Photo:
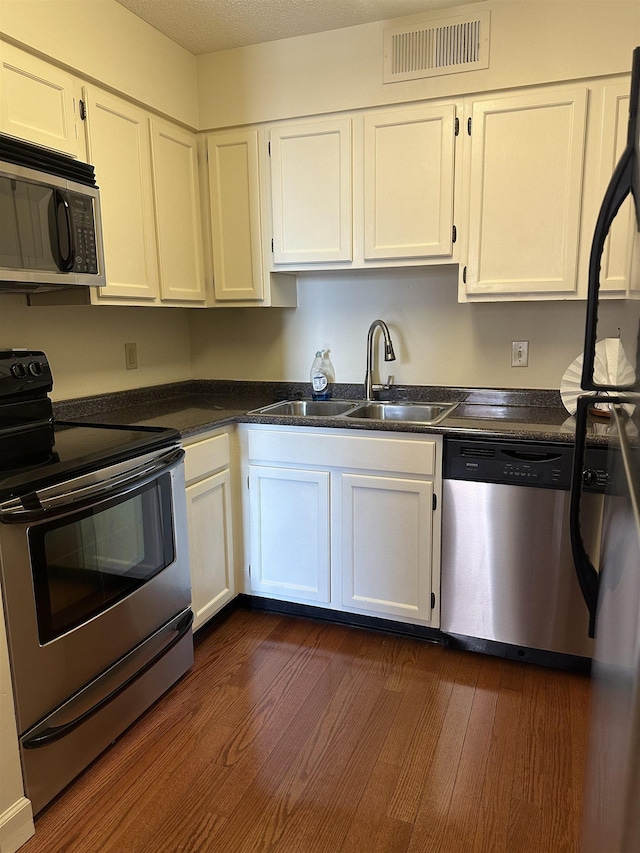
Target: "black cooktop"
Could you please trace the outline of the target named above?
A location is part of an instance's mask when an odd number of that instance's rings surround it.
[[[180,436],[176,430],[160,427],[111,425],[54,421],[48,393],[52,390],[53,379],[46,355],[40,350],[0,350],[0,501],[24,495],[32,491],[116,464],[179,442]]]
[[[52,445],[49,451],[32,453],[27,449],[22,453],[16,453],[11,460],[6,460],[0,467],[0,502],[110,465],[119,463],[176,443],[180,441],[180,434],[175,430],[167,428],[141,427],[132,426],[124,427],[89,424],[77,425],[71,422],[56,422],[52,427]]]
[[[179,442],[181,436],[176,430],[165,428],[128,426],[124,427],[95,424],[75,424],[71,422],[55,422],[51,428],[51,446],[49,450],[31,453],[27,446],[23,453],[16,453],[0,466],[0,502],[55,483],[91,472]]]

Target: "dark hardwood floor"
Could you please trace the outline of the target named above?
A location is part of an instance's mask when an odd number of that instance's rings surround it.
[[[21,849],[26,853],[151,853],[196,851],[310,853],[417,853],[423,851],[510,853],[577,851],[589,697],[588,677],[444,648],[430,643],[292,617],[239,610],[197,642],[195,668],[96,762],[36,821],[36,835]]]

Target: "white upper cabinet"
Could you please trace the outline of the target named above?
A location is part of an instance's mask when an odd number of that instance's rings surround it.
[[[154,209],[148,116],[145,111],[122,99],[92,87],[85,87],[88,112],[87,133],[90,161],[94,164],[101,197],[107,284],[97,295],[99,302],[114,297],[128,302],[132,299],[154,301],[159,295],[158,270],[154,224]]]
[[[297,123],[272,128],[270,137],[273,227],[273,257],[275,264],[296,264],[350,261],[352,257],[352,203],[351,148],[352,123],[350,118],[333,118],[307,123]]]
[[[107,286],[90,294],[91,301],[96,304],[179,305],[204,307],[206,299],[203,263],[196,135],[178,126],[156,117],[126,100],[88,85],[85,90],[87,108],[87,137],[89,156],[95,167],[101,198]]]
[[[442,105],[380,111],[364,115],[364,256],[366,260],[385,259],[425,258],[451,255],[453,239],[453,195],[455,135],[455,107],[452,103]]]
[[[0,132],[12,135],[28,141],[64,152],[80,159],[85,159],[84,137],[80,126],[79,105],[81,94],[81,83],[70,74],[6,43],[0,43]]]
[[[217,301],[262,300],[264,296],[264,278],[263,271],[258,134],[257,129],[241,129],[210,134],[207,138],[207,154],[209,174],[209,192],[215,297]]]
[[[270,133],[271,151],[270,164],[273,230],[273,269],[360,269],[453,262],[454,178],[456,139],[456,103],[442,103],[358,112],[346,117],[326,117],[321,120],[271,126]]]
[[[611,82],[605,86],[603,95],[602,146],[600,162],[600,176],[598,197],[601,201],[614,170],[626,146],[629,111],[629,79],[625,79]],[[629,290],[635,223],[632,198],[629,196],[623,203],[612,224],[609,236],[605,244],[601,262],[600,286],[601,292],[613,295],[625,295]]]
[[[466,264],[462,264],[462,299],[566,298],[578,295],[577,271],[586,131],[587,86],[570,87],[542,87],[536,91],[472,102],[466,194],[469,213]]]
[[[205,294],[201,232],[200,202],[198,186],[198,166],[195,134],[160,119],[152,118],[151,124],[152,166],[161,296],[162,300],[175,300],[183,302],[204,302]]]
[[[206,135],[206,155],[208,171],[208,200],[209,232],[213,269],[214,291],[214,307],[294,307],[297,303],[297,285],[295,276],[287,273],[271,272],[271,219],[269,207],[270,196],[268,167],[263,166],[267,155],[267,145],[263,128],[242,128],[233,130],[215,132]]]

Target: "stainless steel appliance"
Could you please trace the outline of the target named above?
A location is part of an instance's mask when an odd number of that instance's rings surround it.
[[[0,351],[0,570],[25,789],[36,813],[190,667],[193,659],[183,454],[178,435],[174,430],[53,422],[48,392],[53,384],[47,358],[40,351]]]
[[[67,156],[0,133],[0,291],[34,292],[72,285],[106,285],[104,262],[99,191],[96,185],[93,167]]]
[[[448,439],[444,440],[441,629],[463,647],[564,667],[588,667],[593,645],[588,635],[588,616],[582,604],[578,582],[573,570],[569,528],[570,492],[573,450],[569,445],[474,439]],[[590,546],[597,547],[602,509],[602,493],[606,480],[606,451],[594,449],[588,460],[591,492],[583,505],[585,526],[590,532]]]
[[[590,258],[584,358],[581,386],[586,393],[578,402],[576,421],[576,450],[572,489],[571,530],[575,565],[589,618],[589,633],[595,637],[591,723],[587,766],[582,847],[585,853],[638,853],[640,847],[640,625],[640,354],[638,349],[640,318],[640,46],[633,53],[629,119],[626,146],[603,199],[595,229]],[[586,541],[582,514],[582,460],[587,450],[586,433],[592,403],[608,404],[611,412],[609,471],[599,558]],[[636,225],[632,268],[625,299],[604,304],[599,298],[601,261],[610,229],[617,216],[631,213]],[[627,357],[635,369],[635,378],[629,377],[624,387],[604,386],[594,376],[596,340],[619,335]],[[622,207],[629,195],[633,203],[631,211]]]

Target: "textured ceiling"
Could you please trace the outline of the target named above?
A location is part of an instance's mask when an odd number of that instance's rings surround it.
[[[122,5],[193,54],[200,54],[263,42],[346,27],[470,3],[477,0],[116,0]]]

